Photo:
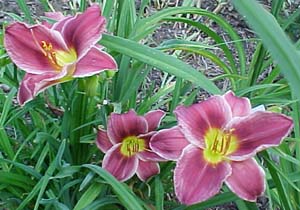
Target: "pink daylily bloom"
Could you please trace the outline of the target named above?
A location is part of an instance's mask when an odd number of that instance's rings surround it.
[[[166,159],[177,160],[177,164],[174,173],[174,178],[175,192],[179,200],[183,203],[188,205],[207,200],[219,192],[224,182],[235,193],[242,199],[250,201],[254,201],[265,191],[265,175],[264,171],[253,158],[256,153],[269,147],[276,146],[289,134],[293,127],[292,119],[284,115],[260,110],[252,111],[250,101],[246,98],[242,98],[235,96],[231,91],[222,96],[214,96],[203,102],[186,107],[180,106],[174,111],[178,121],[178,127],[173,128],[160,131],[152,137],[150,144],[151,149]]]
[[[8,55],[17,66],[26,72],[26,74],[20,85],[18,96],[18,102],[22,105],[35,97],[39,93],[45,89],[53,85],[71,80],[75,78],[85,77],[97,74],[104,70],[113,70],[117,69],[117,65],[114,59],[108,54],[101,50],[100,46],[96,44],[99,40],[105,29],[105,18],[101,15],[101,11],[99,6],[95,4],[82,13],[72,17],[71,16],[65,17],[59,13],[50,13],[46,15],[58,21],[52,25],[48,24],[30,26],[24,23],[16,22],[8,26],[5,31],[4,42]]]
[[[144,116],[138,116],[132,109],[127,113],[121,114],[111,113],[107,126],[107,131],[100,129],[98,131],[96,144],[102,152],[106,153],[103,160],[102,167],[108,171],[120,181],[125,181],[131,178],[136,173],[140,180],[145,181],[152,176],[159,173],[160,170],[157,161],[166,161],[150,149],[149,144],[150,138],[156,133],[155,129],[159,126],[161,120],[165,114],[163,111],[157,110],[149,112]]]

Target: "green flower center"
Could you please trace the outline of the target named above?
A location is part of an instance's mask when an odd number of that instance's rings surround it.
[[[238,147],[237,140],[236,136],[231,133],[235,130],[225,131],[214,128],[210,128],[206,133],[204,139],[205,137],[205,144],[206,148],[204,150],[204,159],[208,162],[212,164],[216,164],[226,160],[226,156],[234,152]]]
[[[121,146],[121,154],[122,154],[127,157],[129,157],[133,156],[137,153],[144,151],[146,148],[145,142],[144,140],[139,138],[135,136],[129,136],[124,139]]]

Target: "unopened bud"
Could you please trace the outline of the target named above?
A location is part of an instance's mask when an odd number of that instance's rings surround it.
[[[87,96],[92,97],[97,95],[98,85],[99,85],[98,81],[99,81],[98,75],[97,75],[90,77],[86,79],[86,92]]]

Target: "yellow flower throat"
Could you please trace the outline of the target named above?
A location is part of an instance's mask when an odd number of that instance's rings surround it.
[[[57,69],[61,69],[64,65],[75,62],[77,58],[77,56],[76,52],[74,48],[72,48],[68,51],[58,50],[55,51],[53,48],[52,43],[48,43],[45,41],[41,41],[40,45],[42,53],[43,53],[45,57],[47,57],[52,64],[54,64]]]
[[[121,154],[122,154],[127,157],[130,157],[136,154],[136,153],[144,151],[146,148],[145,141],[142,139],[138,138],[135,136],[129,136],[124,139],[121,146]]]
[[[205,144],[206,148],[204,150],[204,159],[208,162],[212,164],[216,164],[225,160],[226,160],[226,156],[232,153],[236,150],[238,146],[237,144],[237,140],[236,136],[231,133],[235,130],[232,129],[228,131],[224,131],[216,128],[211,128],[206,132],[205,139]]]

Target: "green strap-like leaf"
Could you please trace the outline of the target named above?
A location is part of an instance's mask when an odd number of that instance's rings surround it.
[[[93,202],[101,191],[101,184],[97,183],[94,183],[89,187],[81,197],[74,208],[74,210],[80,210],[84,208]]]
[[[88,168],[100,176],[111,185],[111,186],[123,205],[129,210],[143,210],[143,208],[139,203],[137,199],[133,196],[133,194],[128,191],[123,184],[119,182],[110,174],[100,167],[95,165],[89,164],[85,164],[84,167]]]
[[[299,72],[300,57],[299,53],[285,34],[274,17],[269,13],[259,4],[253,0],[232,0],[232,1],[237,9],[246,19],[259,36],[262,38],[262,41],[278,64],[282,72],[285,76],[289,82],[298,99],[300,99],[300,93],[299,89],[300,79],[300,70]]]
[[[213,94],[219,94],[220,90],[207,78],[203,74],[199,72],[195,69],[181,61],[171,56],[161,52],[158,50],[145,46],[133,41],[126,39],[120,37],[107,35],[103,35],[101,42],[101,44],[108,48],[134,58],[171,74],[181,78],[192,82]]]

